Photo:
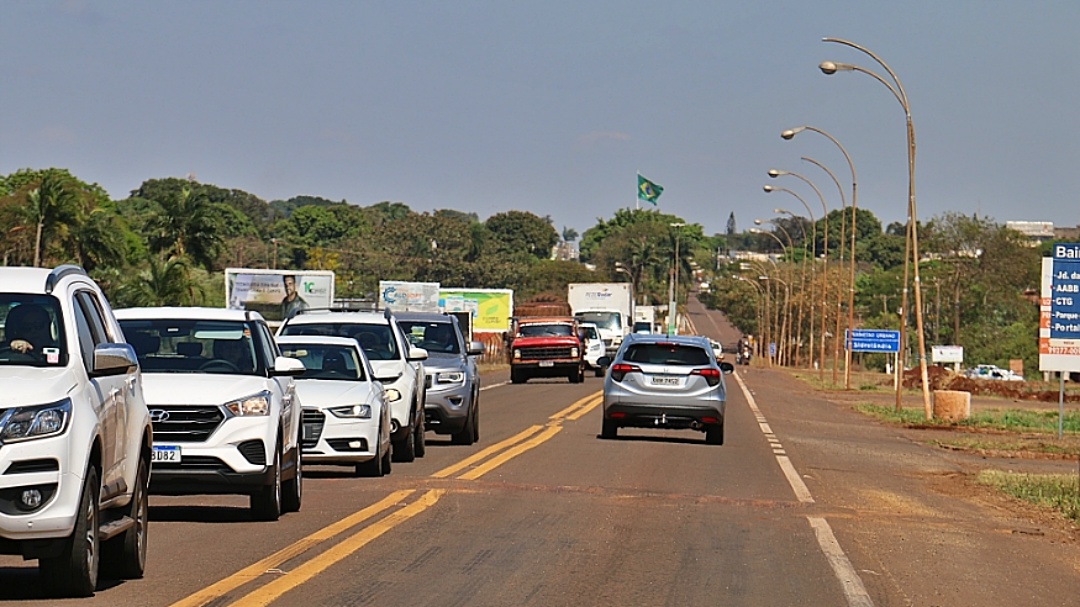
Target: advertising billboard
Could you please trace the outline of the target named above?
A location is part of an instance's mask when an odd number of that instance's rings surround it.
[[[504,332],[508,330],[511,316],[513,315],[513,291],[508,289],[479,289],[457,288],[441,288],[439,296],[439,304],[444,312],[469,312],[472,317],[472,328],[474,332]]]
[[[299,271],[237,268],[226,268],[225,273],[226,308],[257,311],[268,320],[281,321],[302,309],[317,308],[331,308],[334,295],[334,273],[330,271],[303,270]]]
[[[402,281],[379,281],[379,308],[400,312],[405,311],[439,313],[439,295],[440,287],[439,283],[412,282]]]

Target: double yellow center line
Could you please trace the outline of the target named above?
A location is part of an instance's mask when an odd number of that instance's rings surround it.
[[[202,607],[259,578],[272,571],[282,573],[279,566],[395,506],[401,506],[398,510],[367,526],[292,570],[231,603],[232,607],[260,607],[268,605],[289,591],[299,586],[390,530],[436,504],[447,489],[433,489],[424,493],[413,502],[403,505],[404,501],[415,493],[416,489],[406,489],[393,492],[385,498],[300,540],[249,566],[175,603],[170,607]],[[475,480],[513,458],[547,441],[561,431],[563,421],[575,421],[592,410],[602,402],[602,394],[598,392],[580,399],[561,411],[552,415],[546,425],[536,425],[431,475],[437,479]]]

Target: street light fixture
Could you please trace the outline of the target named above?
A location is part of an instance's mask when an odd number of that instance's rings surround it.
[[[842,153],[849,167],[852,176],[850,253],[849,257],[850,265],[850,275],[848,289],[848,319],[847,326],[849,332],[853,330],[854,311],[855,275],[856,268],[855,264],[857,189],[857,181],[855,169],[850,156],[842,144],[834,137],[822,129],[805,125],[782,131],[781,137],[786,140],[790,140],[797,134],[804,131],[813,131],[832,141]],[[851,355],[850,332],[849,341],[845,346],[845,389],[851,390]]]
[[[872,71],[851,64],[823,61],[818,67],[825,75],[831,75],[839,71],[857,71],[870,76],[885,86],[894,96],[900,104],[905,114],[908,151],[908,238],[905,243],[910,243],[910,257],[905,255],[904,283],[902,308],[904,316],[901,323],[901,342],[903,346],[907,311],[907,283],[909,271],[908,266],[913,266],[913,275],[918,353],[925,415],[927,419],[931,419],[933,414],[930,396],[924,337],[921,286],[919,272],[918,233],[916,222],[916,205],[914,184],[915,156],[915,136],[910,107],[906,93],[898,77],[888,65],[871,51],[855,43],[840,38],[823,38],[824,42],[837,43],[855,49],[869,56],[887,72],[891,79],[891,83]],[[898,411],[901,407],[901,382],[897,382],[896,399],[895,407]]]
[[[810,360],[809,367],[813,367],[814,349],[815,321],[816,301],[814,297],[814,287],[816,280],[816,264],[814,259],[815,255],[810,252],[809,256],[810,268],[810,301],[811,305],[810,316],[810,333],[809,356]],[[797,193],[787,188],[764,185],[763,189],[766,193],[770,193],[782,191],[792,195],[801,203],[810,217],[812,230],[811,241],[811,251],[813,251],[816,244],[816,220],[809,204]],[[769,171],[771,178],[787,173],[774,170]],[[823,318],[821,328],[822,336],[825,330]],[[822,299],[825,300],[825,286],[823,283],[823,292]],[[804,256],[804,263],[808,257]],[[776,175],[771,174],[776,171]]]
[[[846,210],[846,201],[844,191],[834,173],[827,166],[812,158],[804,156],[800,158],[817,166],[826,172],[836,186],[840,194],[841,202],[841,208],[840,223],[841,227],[840,244],[837,248],[841,274],[843,269],[845,233],[845,225],[844,218]],[[842,311],[842,291],[837,288],[835,327],[833,346],[832,384],[836,385],[837,381],[839,350],[840,340],[839,340]],[[823,342],[825,329],[823,326]]]

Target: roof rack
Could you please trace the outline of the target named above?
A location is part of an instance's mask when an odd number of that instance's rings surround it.
[[[57,267],[50,273],[46,280],[45,289],[45,294],[51,294],[57,283],[64,277],[71,274],[76,274],[87,277],[89,276],[82,267],[72,264],[66,264]]]

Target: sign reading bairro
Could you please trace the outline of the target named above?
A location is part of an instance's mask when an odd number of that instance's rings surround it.
[[[1040,371],[1062,371],[1071,372],[1080,371],[1080,243],[1053,245],[1053,257],[1043,258],[1040,306],[1039,341]]]

